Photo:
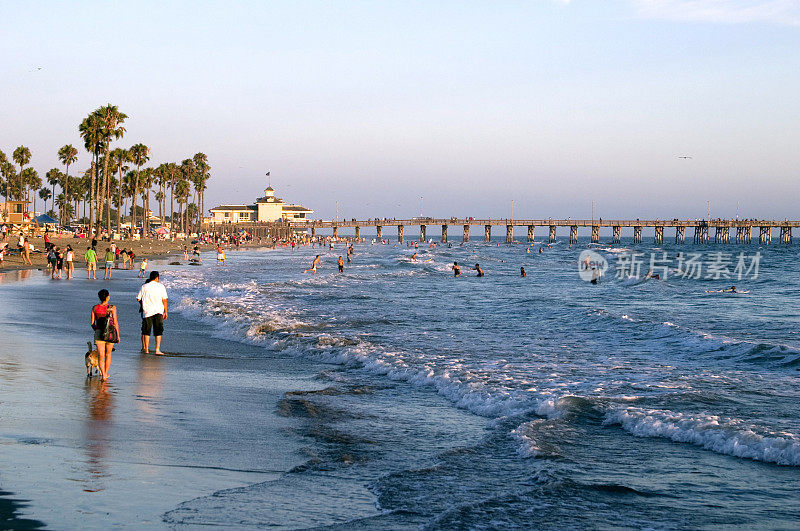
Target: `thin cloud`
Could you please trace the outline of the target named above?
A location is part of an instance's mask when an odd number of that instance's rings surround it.
[[[800,27],[800,2],[796,0],[628,0],[637,11],[637,15],[644,18],[726,24],[763,23]]]

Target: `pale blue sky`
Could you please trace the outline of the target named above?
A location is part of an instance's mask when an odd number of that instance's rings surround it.
[[[333,2],[1,2],[0,149],[9,154],[19,143],[29,146],[40,175],[57,164],[55,153],[65,142],[81,146],[76,126],[89,111],[110,101],[129,115],[123,147],[141,141],[152,148],[153,162],[178,161],[200,150],[208,154],[213,171],[206,204],[252,201],[265,186],[263,174],[270,168],[279,195],[315,209],[320,217],[333,218],[337,199],[342,217],[418,216],[420,196],[424,196],[425,215],[506,217],[515,198],[515,217],[589,217],[592,199],[599,217],[704,217],[706,200],[713,200],[713,216],[734,216],[738,199],[744,217],[800,218],[796,203],[800,193],[800,2],[793,0],[650,0],[406,1],[349,1]],[[85,167],[90,157],[82,151],[79,167]]]

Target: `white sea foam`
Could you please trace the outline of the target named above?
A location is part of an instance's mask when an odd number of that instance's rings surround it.
[[[739,420],[725,418],[713,415],[690,414],[663,410],[651,410],[630,407],[614,409],[606,414],[603,424],[610,425],[617,424],[635,436],[644,437],[663,437],[677,442],[690,443],[718,453],[785,465],[800,466],[800,438],[794,434],[785,433],[777,434],[758,429]]]

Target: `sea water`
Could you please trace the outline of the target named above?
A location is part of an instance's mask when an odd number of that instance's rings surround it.
[[[800,335],[800,253],[796,245],[675,245],[621,244],[494,242],[475,241],[419,246],[416,262],[407,244],[357,244],[343,274],[337,271],[336,259],[345,255],[345,246],[227,252],[224,266],[207,259],[202,267],[175,269],[163,278],[177,310],[224,338],[260,345],[265,356],[283,356],[288,363],[323,362],[331,367],[315,375],[320,391],[290,394],[279,404],[266,405],[301,420],[304,427],[291,435],[308,439],[308,462],[279,483],[220,493],[212,501],[195,500],[168,515],[168,523],[238,522],[245,524],[274,523],[280,507],[293,504],[303,526],[339,523],[348,527],[695,527],[734,525],[791,528],[800,524]],[[613,264],[596,285],[579,277],[579,253],[589,247]],[[696,252],[707,270],[681,276],[681,261]],[[651,255],[673,261],[654,278],[646,279]],[[758,271],[734,271],[742,256],[749,266],[758,252]],[[625,257],[636,252],[644,267],[625,271]],[[316,274],[304,273],[317,253],[323,261]],[[720,261],[719,251],[731,265],[720,274],[710,263]],[[461,263],[462,276],[454,277],[452,263]],[[734,284],[742,294],[720,293]],[[477,278],[473,265],[479,264],[486,276]]]

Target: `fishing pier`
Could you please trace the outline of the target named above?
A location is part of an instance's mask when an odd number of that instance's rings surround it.
[[[557,219],[497,219],[451,218],[445,219],[420,217],[408,219],[383,219],[323,221],[319,220],[293,220],[287,223],[295,231],[309,231],[312,237],[321,229],[330,229],[333,237],[338,237],[339,228],[354,228],[356,240],[361,238],[361,229],[366,227],[375,228],[378,240],[383,240],[384,228],[392,227],[396,229],[398,242],[404,242],[406,227],[418,228],[419,241],[427,241],[429,227],[441,227],[441,242],[447,242],[450,227],[462,228],[462,242],[468,242],[472,227],[483,228],[485,241],[490,242],[494,227],[505,227],[507,243],[513,243],[514,227],[525,227],[527,231],[527,241],[533,242],[537,227],[548,231],[548,242],[555,242],[558,227],[569,227],[569,243],[577,243],[579,229],[587,229],[591,236],[591,242],[599,244],[601,228],[611,228],[611,244],[620,243],[623,229],[632,229],[633,243],[642,243],[644,228],[654,228],[654,244],[663,244],[666,229],[674,232],[675,243],[685,243],[687,231],[692,234],[694,243],[705,244],[712,242],[723,244],[732,242],[747,244],[752,243],[754,230],[758,228],[758,243],[771,244],[773,231],[778,231],[779,243],[792,244],[792,229],[800,227],[800,221],[736,220],[621,220],[597,219],[593,220]]]

